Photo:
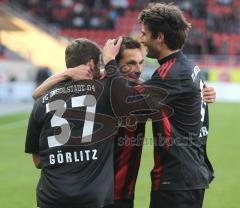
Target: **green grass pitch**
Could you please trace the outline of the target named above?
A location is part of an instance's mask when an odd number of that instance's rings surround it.
[[[206,192],[204,204],[204,208],[238,208],[240,203],[240,164],[239,160],[240,138],[238,134],[240,117],[240,104],[230,104],[218,103],[210,106],[210,133],[208,143],[208,153],[215,169],[215,179],[208,190]],[[34,168],[30,155],[24,154],[24,145],[27,121],[29,115],[27,113],[8,116],[0,117],[0,203],[0,208],[31,208],[36,207],[35,202],[35,189],[39,175],[39,170]],[[153,163],[153,146],[148,144],[144,146],[140,171],[137,183],[135,206],[137,208],[147,208],[149,204],[150,188],[150,173]],[[151,138],[151,130],[150,125],[148,125],[146,138]]]

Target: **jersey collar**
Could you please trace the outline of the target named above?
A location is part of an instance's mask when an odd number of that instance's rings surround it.
[[[158,60],[158,63],[161,65],[167,61],[172,59],[173,58],[177,57],[182,54],[182,51],[178,51],[176,52],[171,54],[167,56],[162,59]]]

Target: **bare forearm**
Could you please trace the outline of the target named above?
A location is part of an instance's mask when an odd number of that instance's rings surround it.
[[[38,154],[32,154],[32,158],[35,166],[37,169],[41,169],[41,165],[40,158]]]
[[[68,79],[69,77],[65,74],[67,73],[60,73],[62,74],[57,74],[50,77],[46,80],[39,86],[35,89],[32,95],[33,99],[35,99],[35,100],[40,97],[46,92],[50,89],[55,85],[62,81]]]

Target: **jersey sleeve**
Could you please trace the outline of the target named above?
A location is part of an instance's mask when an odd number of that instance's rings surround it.
[[[125,118],[129,116],[135,114],[138,118],[138,122],[145,122],[149,118],[156,118],[156,114],[160,115],[158,112],[163,108],[169,108],[163,105],[161,101],[165,99],[167,94],[165,90],[157,86],[151,85],[130,85],[123,75],[117,70],[116,62],[112,61],[106,65],[106,71],[111,72],[115,71],[115,74],[111,73],[111,77],[110,94],[111,104],[114,114],[119,118]],[[171,114],[171,108],[165,111]]]
[[[42,105],[38,103],[40,102],[36,102],[33,108],[28,122],[28,126],[26,138],[25,145],[25,152],[27,153],[38,154],[39,152],[39,138],[41,131],[41,125],[38,119],[38,115],[41,116],[39,110],[40,105]]]
[[[163,104],[168,104],[170,103],[179,97],[181,91],[180,82],[179,80],[171,80],[165,81],[160,79],[154,78],[155,79],[151,79],[143,83],[148,86],[156,86],[160,88],[166,92],[166,97],[162,101]]]
[[[127,108],[132,111],[147,110],[153,109],[161,107],[160,105],[160,101],[164,99],[166,95],[166,92],[159,88],[154,86],[138,85],[134,85],[136,86],[129,85],[129,82],[123,77],[117,77],[112,81],[111,90],[111,98],[112,104],[115,104],[119,106],[119,108],[123,109],[123,110]]]

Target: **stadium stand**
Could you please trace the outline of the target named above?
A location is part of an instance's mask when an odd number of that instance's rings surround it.
[[[92,0],[88,1],[66,0],[54,0],[50,1],[30,0],[24,0],[20,1],[14,0],[9,0],[9,4],[15,4],[19,5],[33,15],[39,17],[48,24],[52,24],[60,28],[59,35],[75,38],[80,37],[85,37],[94,38],[102,46],[108,37],[115,37],[122,34],[134,34],[139,27],[137,20],[139,10],[147,4],[150,0]],[[240,48],[235,42],[240,42],[240,37],[236,34],[239,32],[240,4],[240,0],[175,0],[174,2],[179,5],[184,12],[186,16],[192,24],[193,28],[190,34],[189,40],[185,48],[185,52],[191,54],[229,54],[234,55],[239,54]],[[163,2],[172,2],[172,0],[166,0]],[[98,35],[96,36],[96,31]]]
[[[48,28],[55,28],[54,33],[51,31],[47,33],[55,38],[64,37],[68,39],[83,37],[93,39],[102,46],[108,38],[124,35],[138,36],[140,29],[140,25],[137,21],[140,10],[148,4],[151,0],[90,0],[86,1],[82,0],[53,0],[49,1],[31,0],[24,0],[20,1],[14,0],[0,0],[8,6],[12,8],[20,8],[19,13],[26,14],[38,20]],[[183,10],[186,17],[192,24],[192,28],[189,34],[188,40],[184,48],[185,53],[191,55],[202,69],[208,69],[212,66],[235,66],[240,66],[240,58],[235,55],[240,55],[240,26],[239,22],[240,16],[240,0],[175,0],[174,2]],[[23,46],[28,48],[24,51],[31,51],[26,53],[31,55],[30,60],[35,64],[43,66],[48,66],[56,72],[56,68],[62,70],[63,63],[53,63],[49,64],[45,63],[40,64],[40,62],[46,61],[48,57],[39,56],[40,46],[34,47],[28,40]],[[47,44],[46,40],[42,40],[43,36],[39,31],[35,36],[39,41],[33,43],[38,43],[43,41]],[[35,61],[33,54],[35,54],[34,48],[37,49],[36,54],[39,60]],[[52,54],[57,55],[60,50],[52,47],[56,49]],[[11,39],[6,39],[6,43],[10,44]],[[41,29],[40,24],[33,24]],[[172,0],[165,0],[162,2],[172,2]],[[59,57],[55,60],[61,60]],[[228,55],[232,55],[230,59]]]
[[[1,43],[0,45],[0,60],[5,58],[5,45],[4,47]]]
[[[148,4],[151,0],[51,0],[47,1],[35,0],[0,0],[0,83],[17,80],[23,82],[28,81],[33,88],[31,83],[35,81],[38,70],[42,67],[48,67],[53,73],[57,73],[65,69],[64,58],[64,50],[68,41],[74,38],[86,37],[94,40],[103,46],[107,39],[123,35],[129,35],[137,37],[140,33],[140,25],[137,20],[140,10]],[[158,0],[161,2],[174,2],[183,10],[186,17],[192,25],[187,42],[184,47],[184,51],[191,59],[195,61],[202,70],[204,79],[213,82],[217,82],[240,83],[240,0]],[[142,76],[143,79],[149,78],[156,65],[155,60],[146,59]],[[13,61],[16,57],[20,57],[17,61]],[[22,57],[26,59],[20,61]]]
[[[19,54],[11,50],[4,45],[0,43],[0,60],[9,60],[7,59],[11,60],[26,61],[26,59],[25,59]]]

